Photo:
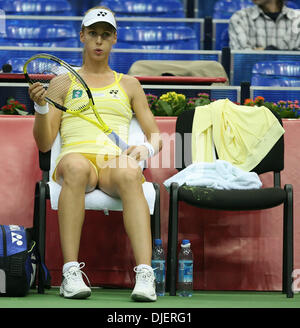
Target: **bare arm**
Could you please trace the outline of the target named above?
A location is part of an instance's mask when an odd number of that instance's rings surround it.
[[[138,121],[148,141],[153,147],[156,155],[161,149],[162,147],[162,141],[159,129],[156,122],[155,118],[149,107],[148,102],[143,89],[141,85],[137,79],[131,76],[126,75],[121,81],[123,86],[127,93],[131,101],[132,108],[136,115]],[[134,151],[135,153],[138,149],[134,150],[131,146],[128,150],[129,154]]]
[[[35,120],[33,129],[33,133],[38,149],[43,152],[46,152],[50,150],[57,134],[59,129],[60,125],[61,116],[62,112],[49,104],[49,111],[47,114],[43,114],[35,113]],[[41,106],[45,105],[47,103],[44,99],[47,93],[44,89],[40,83],[35,83],[29,87],[29,94],[31,99],[36,103]]]

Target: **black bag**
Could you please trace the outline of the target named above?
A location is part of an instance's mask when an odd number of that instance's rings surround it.
[[[50,288],[50,282],[51,278],[49,272],[44,263],[41,264],[35,241],[31,239],[33,235],[33,229],[26,229],[22,226],[14,225],[0,225],[0,296],[24,296],[29,292],[30,287],[34,287],[37,269],[42,271],[43,283],[46,288]]]

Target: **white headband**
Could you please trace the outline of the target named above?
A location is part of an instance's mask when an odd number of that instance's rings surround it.
[[[98,22],[105,22],[111,24],[116,30],[117,28],[116,21],[113,14],[109,11],[105,9],[93,9],[85,15],[82,22],[82,26],[84,26],[86,27]]]

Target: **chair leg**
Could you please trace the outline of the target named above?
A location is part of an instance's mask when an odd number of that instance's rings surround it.
[[[40,260],[41,263],[45,263],[45,233],[46,211],[46,198],[47,186],[44,181],[40,181],[36,184],[35,193],[34,216],[34,225],[35,237],[38,249]],[[39,264],[38,273],[38,293],[43,294],[44,292],[44,281],[43,270]]]
[[[282,284],[282,288],[287,297],[290,298],[294,297],[292,286],[293,283],[292,279],[293,267],[294,266],[293,259],[294,255],[293,246],[294,245],[293,238],[293,190],[292,185],[285,185],[284,189],[285,189],[287,196],[286,201],[284,204],[284,213],[283,236],[283,261]]]
[[[154,244],[154,239],[160,239],[161,237],[161,228],[160,209],[160,188],[159,184],[155,183],[153,183],[155,190],[156,193],[155,198],[155,204],[154,211],[151,217],[151,222],[152,240]]]
[[[177,183],[172,183],[170,189],[169,217],[168,240],[167,266],[167,281],[166,283],[167,291],[169,291],[170,296],[176,296],[177,266],[177,255],[178,233],[178,191],[179,187]]]

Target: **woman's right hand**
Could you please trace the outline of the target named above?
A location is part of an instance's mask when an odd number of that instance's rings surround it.
[[[43,106],[46,104],[45,97],[47,92],[46,91],[40,82],[36,82],[29,86],[29,91],[28,89],[29,95],[32,101],[41,106]]]

